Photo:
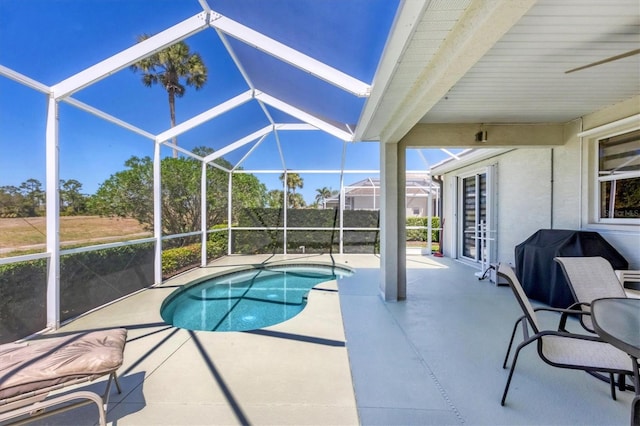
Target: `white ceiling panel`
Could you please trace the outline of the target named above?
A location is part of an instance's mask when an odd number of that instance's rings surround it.
[[[448,40],[454,38],[477,23],[466,19],[469,13],[489,5],[484,0],[452,1],[430,1],[398,62],[395,73],[377,106],[375,115],[368,123],[360,123],[359,133],[367,139],[384,139],[385,128],[393,127],[399,120],[429,123],[505,123],[566,122],[631,98],[640,94],[640,54],[567,74],[568,70],[640,48],[640,2],[636,0],[539,0],[528,6],[521,0],[502,1],[494,15],[511,7],[529,7],[525,14],[513,21],[502,36],[456,81],[449,82],[442,78],[442,84],[450,84],[449,90],[431,89],[421,94],[418,88],[428,86],[430,69],[442,66],[443,61],[454,60],[440,55]],[[420,97],[438,96],[438,100],[426,102],[422,118],[416,117],[416,105],[420,105]],[[471,43],[485,37],[487,27],[477,24],[478,31],[469,38]]]

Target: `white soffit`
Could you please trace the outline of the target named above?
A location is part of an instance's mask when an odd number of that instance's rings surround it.
[[[640,55],[634,55],[571,73],[566,71],[636,50],[640,45],[640,2],[636,0],[538,0],[534,6],[490,49],[421,120],[426,123],[564,123],[624,101],[640,94]]]
[[[386,106],[381,103],[393,93],[399,100],[398,89],[397,84],[392,85],[392,79],[396,73],[402,73],[406,65],[402,58],[422,18],[427,2],[411,2],[405,1],[401,4],[395,20],[390,31],[390,35],[377,68],[372,86],[371,93],[365,104],[355,131],[355,140],[365,140],[370,139],[370,135],[379,131],[375,126],[382,124],[373,121],[373,116],[377,113],[378,109]]]
[[[419,75],[409,94],[391,116],[386,121],[386,125],[379,136],[383,142],[397,142],[457,83],[493,46],[534,4],[537,0],[497,0],[495,1],[474,1],[462,15],[448,38],[443,40],[440,47]]]
[[[461,0],[455,1],[435,0],[430,2],[420,18],[410,40],[399,58],[386,50],[399,46],[388,46],[383,55],[383,61],[398,62],[381,100],[368,108],[376,110],[370,117],[364,116],[357,134],[366,140],[380,140],[384,142],[398,142],[447,92],[534,4],[536,0]],[[396,65],[380,63],[379,70]]]

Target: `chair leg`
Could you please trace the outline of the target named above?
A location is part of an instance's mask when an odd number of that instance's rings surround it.
[[[612,373],[609,374],[610,378],[609,378],[611,394],[613,400],[616,400],[616,396],[615,383],[614,374]]]
[[[618,377],[618,389],[621,391],[625,391],[626,389],[626,375],[624,374],[619,374]]]
[[[122,393],[120,385],[118,379],[117,375],[114,371],[113,376],[113,377],[118,393],[119,394],[121,394]]]
[[[515,353],[513,361],[511,366],[509,375],[505,387],[501,401],[501,405],[504,406],[512,378],[516,365],[519,352],[520,348],[518,348]]]
[[[521,350],[528,345],[533,342],[537,341],[538,337],[533,337],[519,344],[515,352],[513,360],[508,378],[501,401],[501,405],[504,406],[512,377],[515,370],[516,365],[518,356]]]
[[[503,369],[506,368],[508,360],[512,346],[517,329],[518,325],[521,320],[522,319],[518,319],[514,325],[510,340],[506,354],[503,364]]]

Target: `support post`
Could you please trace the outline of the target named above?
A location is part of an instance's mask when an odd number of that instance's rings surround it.
[[[380,143],[381,179],[381,198],[380,213],[381,219],[380,223],[381,247],[381,280],[380,287],[381,297],[386,301],[397,301],[406,299],[406,230],[405,185],[406,181],[405,170],[405,159],[404,148],[395,143]]]
[[[341,178],[340,187],[339,209],[340,217],[339,240],[339,254],[344,254],[344,221],[345,199],[345,189]]]
[[[58,103],[53,96],[49,94],[46,127],[46,221],[47,225],[46,234],[46,243],[47,251],[50,255],[48,263],[46,303],[47,327],[57,329],[60,324],[60,251],[59,218],[60,214],[59,207],[59,152],[58,129],[59,122],[58,113]]]
[[[233,192],[232,185],[232,172],[230,172],[228,179],[228,199],[227,220],[228,224],[227,245],[227,252],[229,256],[232,254],[232,231],[231,227],[232,223],[232,196]]]
[[[161,144],[156,141],[154,149],[153,170],[153,195],[154,227],[154,237],[156,241],[155,249],[154,268],[154,284],[160,284],[162,281],[162,215],[161,170]]]
[[[201,171],[201,236],[202,234],[201,243],[201,267],[205,267],[207,263],[207,241],[208,237],[207,230],[208,226],[207,221],[207,163],[203,161]]]
[[[428,256],[432,254],[432,227],[433,209],[433,205],[432,184],[431,175],[429,174],[428,188],[427,205],[427,252]]]
[[[287,223],[288,198],[288,174],[285,169],[284,174],[283,191],[284,195],[283,206],[283,223],[284,227],[283,234],[283,254],[287,255],[287,228],[288,224]]]

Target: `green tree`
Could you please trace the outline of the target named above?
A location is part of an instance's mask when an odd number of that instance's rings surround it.
[[[191,86],[198,90],[203,87],[207,80],[207,68],[199,54],[190,52],[189,46],[184,42],[180,41],[130,66],[132,71],[142,73],[142,81],[145,86],[150,87],[158,83],[167,91],[170,111],[171,128],[175,126],[175,98],[184,96],[187,86]],[[138,42],[142,42],[151,36],[144,34],[138,37]],[[177,151],[174,147],[173,157],[177,159]],[[172,141],[174,145],[178,145],[175,136]]]
[[[298,209],[306,207],[306,203],[302,195],[303,194],[295,193],[296,194],[291,193],[293,194],[288,194],[288,200],[289,208]]]
[[[283,173],[279,176],[280,181],[284,182],[286,174],[286,184],[287,192],[288,208],[301,208],[306,206],[304,199],[301,194],[297,194],[296,191],[297,188],[303,188],[303,178],[299,174],[295,173]]]
[[[108,216],[133,217],[148,229],[153,229],[153,163],[149,157],[132,157],[124,163],[127,169],[116,173],[102,183],[90,203],[91,210],[97,214]],[[161,160],[162,185],[161,190],[162,222],[163,234],[168,235],[190,232],[200,229],[201,215],[201,162],[193,158],[166,158]],[[207,167],[207,222],[209,227],[227,222],[228,190],[228,176],[226,172],[214,167]],[[248,174],[238,174],[234,179],[232,219],[237,216],[237,211],[244,206],[256,206],[264,201],[266,188],[255,176]],[[207,148],[196,148],[193,152],[199,155],[206,155],[214,151]],[[232,165],[222,159],[217,159],[217,163],[229,169]]]
[[[253,174],[235,173],[232,176],[232,221],[237,224],[239,211],[243,208],[249,208],[264,207],[267,200],[267,195],[266,186],[262,183]]]
[[[270,190],[266,195],[266,205],[271,208],[282,208],[283,206],[284,192],[281,190]]]
[[[125,161],[126,169],[113,174],[104,182],[100,186],[89,202],[89,210],[95,214],[106,216],[128,217],[135,218],[149,230],[153,229],[153,172],[152,162],[149,157],[139,158],[134,156]]]
[[[20,189],[15,186],[9,185],[0,187],[0,217],[23,217],[23,212],[24,198],[20,192]]]
[[[31,178],[21,184],[19,188],[21,193],[24,198],[24,202],[22,208],[22,216],[37,216],[41,206],[45,200],[45,192],[42,188],[42,184],[39,180]]]
[[[76,215],[85,213],[86,207],[87,197],[80,192],[82,188],[82,184],[78,181],[74,179],[68,180],[60,180],[60,209],[69,215]]]
[[[303,179],[299,174],[295,173],[282,173],[279,178],[283,183],[286,175],[286,181],[287,191],[291,193],[295,194],[297,188],[303,188],[303,183],[304,183]]]
[[[339,193],[337,190],[332,190],[331,188],[324,186],[326,187],[316,189],[316,194],[315,201],[317,205],[321,205],[324,210],[326,207],[326,200],[335,196]]]

